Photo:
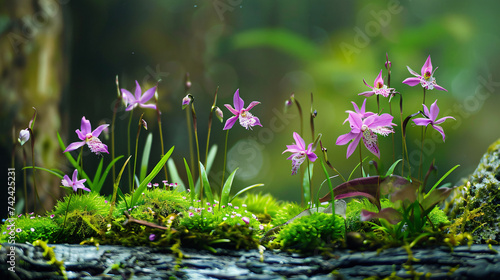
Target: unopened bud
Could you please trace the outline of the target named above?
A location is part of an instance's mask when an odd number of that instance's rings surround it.
[[[223,121],[223,114],[222,110],[218,107],[216,107],[215,112],[215,113],[217,117],[222,124]]]
[[[28,141],[30,137],[29,129],[27,128],[20,131],[18,141],[21,145],[21,146],[25,144]]]
[[[184,109],[190,104],[192,100],[192,96],[189,94],[185,96],[182,100],[182,109]]]
[[[143,119],[141,119],[142,127],[143,125],[144,129],[148,130],[147,126],[147,122]]]
[[[389,70],[390,69],[392,65],[388,58],[388,54],[386,52],[386,61],[384,65],[385,65],[385,68]]]

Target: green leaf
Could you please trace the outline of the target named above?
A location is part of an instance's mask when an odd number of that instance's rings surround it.
[[[452,172],[461,165],[457,165],[452,168],[437,181],[431,189],[424,197],[425,198],[438,186],[439,186],[440,183]]]
[[[153,137],[152,138],[152,133],[149,133],[146,140],[144,147],[141,163],[140,168],[140,172],[139,181],[142,182],[146,176],[147,170],[150,154]]]
[[[255,184],[247,187],[241,190],[234,195],[229,201],[230,202],[243,193],[252,189],[258,187],[264,186],[265,185],[261,183],[259,184]]]
[[[95,174],[94,176],[93,183],[94,187],[97,182],[99,182],[102,171],[103,164],[103,160],[104,158],[102,157],[99,164]]]
[[[86,179],[90,189],[93,189],[93,184],[89,177],[87,175],[81,168],[77,161],[71,156],[70,152],[66,152],[66,153],[63,152],[63,153],[67,158],[73,166],[74,168],[78,170],[78,175],[79,173],[80,177]],[[59,133],[57,131],[57,135],[58,141],[62,150],[63,151],[67,148],[66,147],[63,142],[61,138]]]
[[[180,177],[176,167],[173,159],[169,159],[167,162],[167,166],[169,171],[170,182],[173,183],[177,183],[177,186],[176,191],[183,192],[185,192],[186,191],[185,184]]]
[[[207,173],[202,163],[200,162],[201,177],[203,181],[204,191],[209,203],[213,204],[214,202],[213,194],[211,189],[210,184],[208,180]]]
[[[310,186],[310,177],[312,180],[313,174],[313,163],[310,163],[308,167],[305,170],[302,184],[303,186],[303,194],[304,200],[306,203],[311,201]]]
[[[146,188],[148,183],[159,173],[172,153],[174,148],[173,146],[161,159],[149,174],[141,183],[139,186],[134,192],[132,196],[131,203],[131,207],[135,206],[139,198]]]
[[[214,144],[210,149],[207,158],[206,174],[210,173],[211,168],[215,160],[216,154],[217,154],[218,146]]]
[[[121,190],[119,189],[119,185],[121,178],[126,166],[128,163],[131,157],[131,155],[130,155],[125,162],[122,167],[117,177],[113,186],[113,193],[111,203],[110,211],[108,217],[109,221],[111,219],[112,215],[113,209],[116,203],[116,196],[119,191],[121,194]]]
[[[35,166],[35,169],[45,171],[60,178],[61,179],[63,179],[65,174],[61,171],[56,169],[49,169],[41,167],[39,167]],[[24,169],[22,170],[27,169],[31,169],[34,167],[32,166],[26,166],[22,168]]]
[[[324,172],[327,179],[330,192],[332,198],[333,196],[334,198],[334,193],[333,188],[330,177],[324,164],[322,160],[321,162],[322,168]],[[334,209],[335,205],[335,204],[332,200],[332,206]],[[333,208],[332,213],[335,213],[335,209],[334,210]]]
[[[223,189],[221,195],[221,204],[219,205],[227,205],[229,201],[229,197],[233,181],[235,174],[238,169],[237,167],[229,176],[224,184]]]
[[[193,179],[192,174],[190,170],[189,166],[185,158],[184,157],[184,162],[188,179],[189,190],[191,198],[191,203],[194,203],[196,196],[195,192]]]
[[[94,183],[94,187],[92,190],[92,192],[100,193],[100,192],[110,171],[113,165],[115,165],[117,161],[124,157],[122,154],[121,156],[117,157],[112,161],[108,164],[102,176],[98,182],[96,183]]]
[[[398,159],[400,160],[395,161],[391,166],[386,173],[385,177],[386,176],[388,176],[392,175],[398,163],[402,161],[402,159]]]

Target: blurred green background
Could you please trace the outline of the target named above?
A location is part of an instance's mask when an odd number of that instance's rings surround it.
[[[184,74],[189,71],[192,84],[190,92],[195,98],[202,155],[206,141],[206,125],[214,91],[219,86],[218,106],[222,108],[226,119],[231,115],[222,104],[232,104],[232,96],[238,87],[246,105],[255,100],[262,102],[251,111],[264,125],[249,132],[237,125],[229,132],[228,170],[240,167],[236,177],[234,190],[256,183],[265,183],[262,191],[271,193],[284,200],[300,201],[300,177],[291,175],[291,164],[281,152],[293,142],[292,133],[301,130],[296,108],[283,112],[284,102],[293,92],[305,111],[303,138],[312,143],[309,127],[310,93],[314,94],[313,108],[319,112],[315,121],[316,132],[321,134],[331,162],[346,177],[359,160],[356,152],[350,159],[345,158],[347,146],[335,146],[336,137],[349,131],[348,124],[342,125],[353,100],[360,105],[364,98],[356,94],[368,89],[363,83],[364,78],[371,86],[375,78],[384,65],[386,52],[392,63],[391,85],[404,96],[405,117],[421,108],[423,91],[420,86],[410,87],[401,83],[409,75],[406,65],[418,72],[430,53],[437,82],[449,92],[433,90],[427,93],[427,106],[438,98],[442,116],[453,115],[458,121],[448,120],[442,125],[447,136],[444,144],[435,130],[428,130],[424,153],[426,169],[434,158],[438,169],[434,181],[456,164],[462,165],[448,179],[456,184],[474,170],[488,145],[500,137],[498,104],[500,48],[498,11],[500,3],[491,1],[472,6],[468,1],[253,1],[246,0],[124,1],[24,1],[3,1],[0,25],[1,36],[2,104],[2,157],[6,167],[10,162],[13,123],[16,137],[32,116],[32,106],[37,107],[40,121],[50,123],[35,133],[49,135],[40,143],[39,160],[46,167],[71,171],[65,157],[45,155],[45,150],[61,153],[49,144],[59,130],[67,143],[77,140],[74,130],[80,127],[80,119],[85,115],[95,128],[101,120],[110,123],[116,93],[115,76],[119,76],[120,86],[134,92],[136,79],[145,91],[161,79],[158,91],[166,150],[175,144],[173,158],[183,175],[182,157],[189,157],[185,115],[180,106],[184,93]],[[221,174],[225,133],[220,123],[214,121],[211,142],[219,147],[216,163],[209,180],[218,183]],[[161,157],[155,111],[135,109],[134,125],[143,111],[154,138],[150,167]],[[126,154],[126,128],[129,114],[122,111],[117,116],[117,154]],[[409,156],[418,164],[420,128],[408,127]],[[379,137],[381,156],[380,166],[388,167],[392,161],[392,137]],[[400,158],[401,144],[399,113],[395,113],[396,133],[396,158]],[[57,75],[49,84],[53,97],[47,99],[40,88],[55,71]],[[320,166],[315,165],[314,190],[324,179]],[[84,158],[90,174],[98,159],[90,154]],[[376,97],[367,100],[369,110],[376,111]],[[382,112],[389,112],[387,100],[381,99]],[[395,97],[392,107],[393,112],[398,112],[399,97]],[[43,104],[52,104],[50,121]],[[56,49],[49,55],[43,55],[44,48]],[[29,7],[19,13],[20,2]],[[37,51],[43,53],[35,58],[30,56]],[[33,28],[23,28],[31,20]],[[48,63],[47,68],[40,68],[41,63]],[[135,138],[135,125],[131,137]],[[143,131],[141,145],[146,135]]]

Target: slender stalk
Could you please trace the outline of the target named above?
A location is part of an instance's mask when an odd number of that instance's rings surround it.
[[[311,174],[309,158],[306,155],[307,163],[308,179],[309,183],[310,197],[310,201],[311,205],[310,208],[312,208],[314,204],[313,193],[313,187],[311,183]]]
[[[423,146],[426,130],[427,130],[427,126],[426,125],[425,130],[424,127],[422,127],[423,131],[421,141],[420,157],[419,166],[419,178],[421,181],[422,177],[422,173],[423,155]]]
[[[314,120],[316,113],[313,109],[313,94],[312,91],[310,95],[311,99],[310,117],[310,123],[312,136],[312,140],[310,141],[314,142],[315,140],[315,131]]]
[[[394,133],[391,133],[392,142],[393,150],[393,162],[395,162],[395,146]],[[390,88],[391,74],[390,66],[387,67],[388,71],[387,86],[389,88]],[[389,98],[389,110],[391,117],[392,115],[392,106],[391,102],[392,98]]]
[[[127,130],[127,153],[130,157],[131,154],[130,149],[130,129],[132,120],[133,112],[133,108],[130,112],[130,115]],[[132,179],[131,166],[129,165],[127,166],[128,170],[128,175],[129,191],[132,192]]]
[[[25,213],[28,213],[28,203],[27,186],[27,170],[25,169],[23,169],[23,174],[24,178],[23,183],[24,190],[25,204]],[[26,161],[27,157],[26,152],[24,146],[22,147],[23,151],[23,166],[26,166]],[[15,166],[13,165],[12,165],[13,167]]]
[[[201,167],[200,165],[201,161],[200,156],[199,145],[197,129],[197,120],[196,113],[194,107],[194,102],[192,102],[191,105],[191,109],[193,120],[193,125],[197,151],[198,173],[200,184],[200,195],[201,205],[203,205],[203,181],[201,177]],[[202,208],[202,206],[199,207]]]
[[[361,179],[363,176],[363,165],[362,154],[362,150],[361,152],[362,148],[360,144],[359,146],[359,150],[360,164],[360,169]]]
[[[36,208],[37,200],[40,200],[39,197],[37,189],[36,177],[35,160],[34,151],[35,139],[34,134],[32,129],[30,127],[29,131],[31,135],[31,142],[32,162],[33,177],[34,195],[34,212],[36,212]],[[46,211],[42,203],[40,203],[43,209]]]
[[[320,142],[320,147],[323,153],[324,159],[327,164],[333,171],[337,173],[337,175],[344,181],[342,182],[346,182],[345,178],[342,175],[333,165],[329,162],[327,154],[327,149],[323,147],[322,142],[320,139],[319,144]]]
[[[229,131],[231,129],[227,129],[226,131],[225,144],[224,157],[223,161],[222,176],[221,186],[220,191],[220,195],[219,199],[223,198],[222,197],[222,193],[223,189],[226,166],[227,152],[227,147]],[[220,209],[220,205],[219,203],[219,207]]]
[[[301,107],[298,101],[294,98],[294,102],[296,105],[298,110],[300,121],[300,135],[303,135],[303,116]],[[314,139],[313,140],[314,142]]]
[[[136,170],[137,156],[138,146],[140,131],[141,131],[143,114],[141,114],[141,116],[139,120],[137,132],[136,137],[135,147],[134,160],[133,171],[132,176],[135,177]],[[133,189],[134,191],[135,189],[135,178],[133,178],[132,187],[132,189],[130,189],[131,194]]]
[[[115,140],[115,133],[114,135],[115,128],[116,114],[119,106],[122,100],[122,95],[119,88],[119,84],[118,75],[116,77],[117,95],[118,97],[116,101],[115,100],[115,105],[113,110],[113,114],[111,128],[111,152],[112,162],[115,158],[115,144],[114,146]],[[115,183],[116,173],[115,169],[115,165],[113,165],[112,168],[113,180],[113,184]]]
[[[67,218],[67,213],[68,215],[69,206],[71,201],[72,195],[73,197],[74,192],[72,192],[69,199],[67,206],[66,213],[65,212],[65,217],[62,228],[64,231],[65,227],[65,225]]]
[[[380,104],[379,97],[381,97],[377,94],[376,98],[377,96],[377,114],[380,114]]]
[[[205,168],[207,165],[208,156],[209,148],[209,144],[211,131],[213,116],[213,111],[216,107],[217,94],[218,92],[219,87],[217,87],[215,92],[213,105],[212,105],[209,116],[208,126],[207,141],[206,145],[205,162]]]
[[[164,150],[164,146],[162,129],[161,114],[158,104],[157,91],[155,94],[156,109],[157,115],[157,120],[159,128],[160,139],[161,147],[161,157],[163,157],[165,153]],[[163,168],[165,176],[165,180],[168,181],[168,175],[166,165],[164,165]],[[157,89],[158,87],[158,82],[157,84]]]
[[[186,110],[186,114],[187,126],[189,143],[190,157],[190,168],[193,172],[194,170],[194,157],[193,138],[193,134],[191,125],[191,121],[190,119],[191,117],[189,111],[190,110]]]

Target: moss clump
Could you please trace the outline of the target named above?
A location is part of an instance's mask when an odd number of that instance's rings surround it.
[[[282,228],[274,241],[273,239],[271,246],[275,246],[288,249],[293,249],[305,252],[323,248],[335,242],[343,239],[345,235],[345,220],[341,217],[342,216],[322,213],[315,213],[311,215],[299,218]]]
[[[264,194],[260,193],[256,194],[252,193],[248,193],[245,197],[241,198],[237,198],[233,201],[233,205],[241,206],[246,205],[247,210],[258,216],[260,221],[264,223],[268,223],[271,219],[275,217],[278,212],[282,207],[282,203],[278,201],[270,194]]]
[[[44,240],[50,243],[56,242],[56,232],[58,231],[59,225],[51,217],[39,216],[32,214],[27,214],[16,218],[13,223],[6,222],[1,228],[0,243],[8,242],[8,238],[11,234],[15,235],[15,239],[16,243],[31,243],[37,240]]]
[[[451,219],[457,219],[461,218],[464,221],[463,226],[458,228],[464,231],[462,233],[468,232],[472,234],[476,243],[496,242],[500,242],[500,145],[500,138],[489,147],[487,153],[483,155],[477,168],[467,181],[456,190],[456,197],[449,203],[450,215]],[[480,213],[475,213],[471,217],[470,215],[476,209],[480,209]]]
[[[281,209],[277,211],[277,212],[275,216],[271,221],[271,222],[274,226],[278,226],[283,224],[285,223],[299,214],[304,210],[304,208],[298,204],[294,202],[290,203],[287,203],[281,207]]]
[[[363,209],[374,212],[377,212],[377,207],[371,203],[366,199],[353,199],[347,203],[346,214],[346,232],[367,232],[371,231],[371,225],[367,223],[360,221],[360,214]],[[382,208],[391,207],[395,206],[388,199],[384,198],[380,200]]]

